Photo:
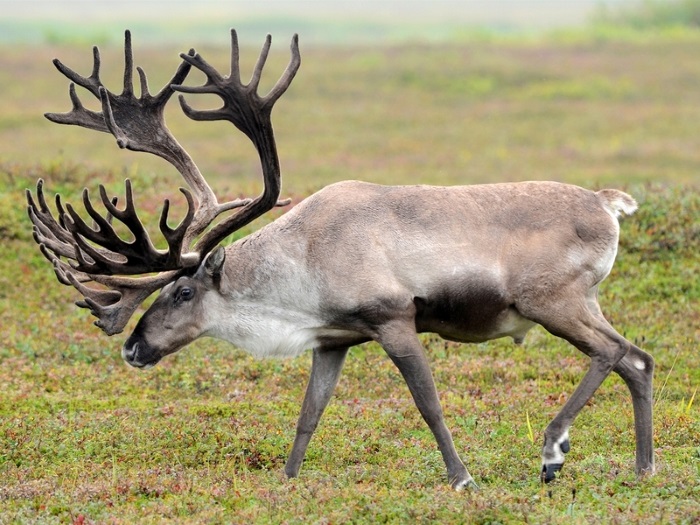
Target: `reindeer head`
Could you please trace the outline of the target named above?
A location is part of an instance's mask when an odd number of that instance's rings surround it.
[[[134,330],[124,344],[121,355],[129,365],[139,368],[147,368],[153,366],[165,356],[174,353],[205,334],[208,328],[207,309],[207,302],[211,302],[220,292],[219,288],[225,259],[225,253],[223,247],[219,247],[208,256],[193,276],[183,276],[165,286],[157,298],[145,314],[139,320]]]

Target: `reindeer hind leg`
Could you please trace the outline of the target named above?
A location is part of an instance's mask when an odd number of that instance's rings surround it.
[[[653,405],[652,382],[653,378],[654,360],[652,356],[630,343],[630,349],[623,359],[615,366],[614,370],[625,382],[631,394],[633,403],[636,445],[636,473],[640,476],[654,473],[655,468],[654,459],[652,411]]]
[[[542,452],[542,464],[541,479],[545,482],[553,481],[564,464],[564,455],[570,450],[569,429],[578,414],[612,370],[616,368],[630,348],[630,344],[614,330],[602,316],[593,312],[589,305],[590,297],[583,296],[580,300],[549,302],[540,310],[531,307],[525,315],[540,324],[551,333],[566,340],[590,358],[590,366],[577,388],[545,430]],[[576,294],[562,294],[562,297],[576,297]]]
[[[629,350],[613,370],[623,379],[629,390],[632,398],[634,415],[636,450],[636,471],[638,475],[652,474],[655,470],[654,461],[653,436],[653,382],[654,360],[652,356],[628,341]],[[596,298],[597,287],[592,289],[588,302],[590,310],[599,317],[604,318]]]

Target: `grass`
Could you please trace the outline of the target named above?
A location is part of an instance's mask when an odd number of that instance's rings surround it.
[[[700,72],[696,44],[682,39],[652,42],[500,43],[484,42],[349,49],[304,49],[301,73],[274,113],[286,193],[298,199],[333,181],[352,178],[394,183],[468,183],[495,180],[556,179],[593,187],[612,186],[628,189],[641,203],[640,211],[623,221],[618,262],[601,291],[602,308],[617,328],[656,357],[655,431],[658,475],[638,480],[634,475],[632,412],[625,386],[616,376],[607,380],[572,428],[572,450],[559,480],[545,487],[538,482],[541,433],[586,371],[587,360],[572,347],[536,328],[521,348],[505,341],[463,346],[424,336],[449,425],[459,450],[482,490],[456,494],[447,487],[441,458],[399,375],[374,343],[352,349],[334,398],[312,442],[300,478],[287,481],[282,474],[309,369],[310,355],[289,361],[255,361],[236,349],[210,340],[199,341],[146,373],[126,368],[118,354],[123,337],[106,338],[90,324],[90,316],[70,305],[76,294],[59,285],[31,239],[21,193],[39,177],[74,202],[84,184],[94,190],[98,180],[119,192],[124,175],[131,175],[144,216],[154,218],[163,197],[175,195],[173,171],[158,160],[118,150],[107,135],[49,124],[40,114],[69,108],[66,84],[49,63],[54,55],[81,72],[90,72],[90,49],[66,46],[8,49],[0,76],[0,236],[0,313],[4,333],[0,360],[0,523],[521,523],[693,523],[700,520],[700,427],[696,394],[700,381],[700,285],[697,276],[700,243],[699,144]],[[250,194],[259,190],[258,169],[252,148],[223,123],[190,123],[173,108],[167,122],[222,195]],[[149,74],[154,92],[177,65],[176,51],[139,47],[139,34],[134,34],[136,58]],[[111,86],[119,86],[120,50],[109,46],[103,50],[104,77]],[[227,63],[226,50],[210,47],[201,51],[221,68]],[[280,71],[287,58],[279,43],[268,70]],[[249,68],[257,53],[246,49],[245,62]]]

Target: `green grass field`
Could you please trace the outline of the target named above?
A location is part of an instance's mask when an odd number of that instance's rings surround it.
[[[521,41],[463,40],[449,44],[343,48],[305,47],[301,34],[303,65],[291,89],[276,106],[274,119],[283,170],[284,194],[297,200],[336,180],[355,179],[389,183],[463,184],[510,180],[548,179],[627,190],[641,202],[640,211],[623,221],[618,262],[601,289],[601,307],[616,328],[656,357],[655,400],[656,476],[636,480],[631,402],[623,382],[614,376],[606,381],[571,429],[572,449],[559,479],[544,487],[539,481],[541,434],[588,368],[586,356],[540,329],[532,330],[522,348],[504,340],[478,345],[457,345],[424,335],[446,416],[457,447],[482,490],[455,494],[447,485],[441,457],[402,380],[378,345],[353,347],[334,397],[312,442],[299,478],[289,481],[282,474],[310,366],[309,354],[290,361],[256,361],[235,348],[205,339],[143,373],[127,367],[119,355],[125,335],[108,338],[92,325],[90,315],[72,305],[78,293],[59,284],[33,242],[22,193],[40,177],[74,203],[85,185],[94,192],[99,181],[118,192],[126,175],[133,179],[140,208],[154,221],[162,198],[175,196],[180,182],[172,167],[147,156],[119,150],[108,135],[48,123],[42,112],[69,110],[68,83],[50,64],[54,55],[85,75],[91,70],[91,49],[67,45],[4,48],[0,80],[0,315],[3,329],[0,359],[0,523],[543,523],[698,523],[700,519],[700,354],[700,285],[697,255],[700,251],[700,65],[697,38],[626,39],[556,38]],[[251,195],[261,190],[255,151],[230,125],[187,121],[174,103],[167,116],[170,127],[221,195]],[[183,37],[182,48],[140,47],[138,32],[133,33],[136,62],[147,70],[154,93],[178,66],[178,53],[197,43]],[[103,79],[117,91],[122,69],[121,48],[116,44],[103,49]],[[287,61],[288,35],[275,35],[275,50],[267,65],[271,83]],[[225,32],[220,46],[197,49],[223,70],[229,59]],[[261,42],[245,42],[244,67],[251,68]]]

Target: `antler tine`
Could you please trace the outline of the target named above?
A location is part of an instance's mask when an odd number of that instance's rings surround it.
[[[159,99],[163,99],[161,103],[165,104],[175,92],[171,86],[181,84],[187,77],[192,66],[189,63],[182,61],[169,83],[163,86],[162,90],[153,98]],[[187,54],[194,57],[195,49],[190,49]],[[138,68],[140,72],[142,69]],[[144,77],[145,79],[145,72]]]
[[[257,92],[263,69],[267,59],[271,45],[271,34],[267,34],[266,38],[256,64],[254,68],[252,76],[248,86],[251,90]]]
[[[38,207],[35,201],[30,190],[26,189],[26,195],[28,206],[27,210],[30,218],[35,227],[39,229],[43,235],[51,236],[51,238],[64,242],[70,242],[70,235],[65,229],[62,223],[57,222],[46,202],[43,190],[44,180],[40,178],[37,183],[37,198],[39,205]],[[61,215],[62,206],[59,210],[59,219]],[[60,198],[56,201],[60,204]]]
[[[58,239],[51,233],[44,230],[42,226],[35,225],[33,229],[33,237],[36,243],[41,246],[60,257],[65,257],[69,259],[76,260],[77,256],[74,246],[69,243],[63,242]]]
[[[231,28],[230,31],[231,53],[230,56],[230,76],[231,80],[235,82],[240,83],[240,50],[239,46],[237,33],[235,29]]]
[[[98,91],[99,87],[103,85],[99,75],[101,65],[101,61],[99,49],[97,46],[93,46],[93,68],[90,77],[85,77],[79,74],[69,67],[65,65],[57,58],[53,60],[54,66],[65,76],[75,83],[91,92],[94,96],[99,98]]]
[[[95,45],[93,48],[93,67],[91,75],[87,77],[82,76],[69,67],[65,65],[58,59],[54,59],[53,63],[58,70],[65,76],[72,81],[69,88],[69,95],[73,106],[70,112],[66,113],[45,113],[44,116],[53,122],[63,124],[76,125],[99,131],[105,132],[109,131],[106,126],[101,114],[85,108],[76,93],[75,88],[76,84],[84,88],[94,95],[98,99],[100,98],[99,91],[102,85],[99,74],[101,63],[99,50]]]
[[[131,37],[131,32],[127,29],[125,32],[124,56],[125,68],[124,66],[123,89],[122,95],[124,96],[133,95],[133,55]]]
[[[30,219],[33,224],[33,238],[42,247],[42,251],[49,260],[54,260],[46,254],[46,249],[60,257],[64,257],[74,261],[78,261],[78,255],[72,234],[65,226],[65,222],[63,218],[65,212],[60,200],[60,196],[56,194],[56,203],[58,211],[59,221],[56,220],[46,202],[43,191],[43,180],[40,179],[37,184],[37,198],[39,202],[39,207],[35,202],[30,191],[27,190],[26,195],[28,203],[27,211]]]
[[[189,240],[187,236],[190,231],[190,225],[194,219],[195,213],[195,208],[193,196],[189,191],[184,188],[180,188],[181,193],[185,196],[188,206],[187,214],[176,228],[170,228],[167,222],[170,204],[169,200],[165,200],[159,223],[159,229],[171,248],[171,252],[175,252],[174,248],[189,244]],[[184,254],[178,249],[185,266],[193,265],[199,262],[199,258],[195,261],[188,264],[185,259],[193,254]]]
[[[289,64],[276,84],[264,98],[265,104],[270,106],[270,111],[274,104],[288,88],[296,75],[301,64],[301,57],[298,42],[298,35],[296,34],[292,37],[291,50],[291,56]]]
[[[66,113],[44,113],[45,118],[55,123],[71,125],[76,125],[103,132],[109,132],[107,127],[101,114],[88,109],[83,106],[75,90],[75,84],[71,83],[69,87],[69,94],[73,106],[70,112]]]

